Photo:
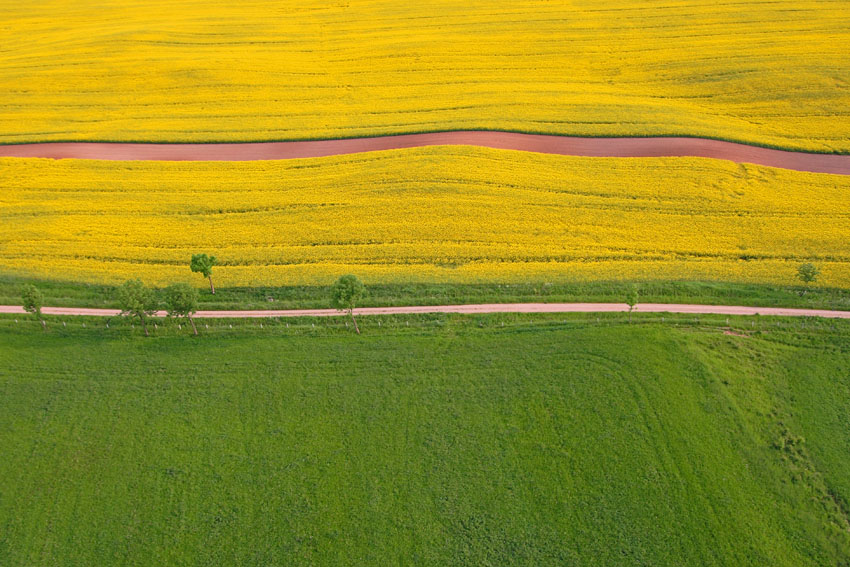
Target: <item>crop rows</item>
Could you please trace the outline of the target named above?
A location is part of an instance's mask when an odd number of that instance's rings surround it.
[[[160,141],[219,141],[324,138],[454,129],[503,129],[577,135],[696,135],[818,151],[849,151],[850,89],[850,13],[844,0],[775,0],[718,2],[671,0],[633,0],[557,2],[546,0],[440,0],[424,3],[351,0],[336,6],[314,0],[234,2],[220,0],[24,3],[0,0],[5,25],[0,60],[0,142],[63,140]]]
[[[791,283],[800,261],[818,264],[824,284],[850,288],[850,214],[846,206],[850,177],[802,173],[714,160],[670,158],[640,159],[580,158],[465,147],[434,147],[312,159],[257,162],[117,162],[70,160],[0,159],[0,272],[65,280],[112,283],[137,276],[154,285],[181,280],[204,286],[187,268],[191,253],[214,253],[222,264],[216,268],[218,285],[328,284],[342,273],[354,272],[368,282],[499,282],[640,279],[710,280]]]

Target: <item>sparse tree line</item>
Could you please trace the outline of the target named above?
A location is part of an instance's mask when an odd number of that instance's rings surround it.
[[[147,319],[154,316],[163,306],[168,317],[176,319],[185,318],[191,325],[194,335],[199,335],[193,317],[198,310],[199,296],[197,289],[185,283],[175,283],[164,288],[162,298],[152,289],[145,286],[140,279],[132,279],[125,282],[117,288],[116,298],[121,310],[121,315],[139,319],[146,336],[148,336]],[[354,313],[357,303],[366,296],[367,291],[364,285],[357,276],[348,274],[341,277],[331,288],[331,304],[333,308],[348,313],[352,320],[356,333],[361,334]],[[22,288],[22,303],[24,310],[34,315],[46,331],[46,323],[42,315],[43,295],[40,290],[30,283]],[[203,254],[196,254],[191,257],[190,268],[192,272],[199,273],[210,282],[210,294],[216,294],[212,278],[212,270],[216,263],[216,257]],[[820,270],[813,263],[805,263],[798,266],[797,277],[805,286],[799,294],[804,295],[811,284],[818,280]],[[632,314],[638,303],[639,296],[637,284],[631,284],[625,298],[630,322]]]
[[[199,297],[198,290],[185,283],[177,283],[169,285],[159,295],[155,289],[146,287],[140,279],[133,279],[125,282],[116,289],[116,298],[123,316],[139,319],[146,336],[149,336],[148,319],[164,308],[168,317],[176,319],[186,318],[191,326],[195,336],[199,334],[193,318],[198,309]],[[334,308],[348,313],[353,322],[355,331],[361,334],[353,313],[357,304],[366,294],[366,287],[355,275],[344,275],[331,287],[331,303]],[[32,313],[46,331],[46,322],[42,315],[43,293],[31,283],[22,288],[22,304],[25,311]],[[191,256],[190,267],[192,272],[199,273],[210,282],[210,294],[216,294],[212,278],[212,270],[216,263],[216,257],[203,254],[196,254]]]

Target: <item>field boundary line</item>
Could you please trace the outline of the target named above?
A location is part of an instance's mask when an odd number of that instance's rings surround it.
[[[583,137],[480,130],[460,130],[440,132],[390,135],[370,137],[276,142],[185,143],[63,142],[54,142],[0,145],[0,157],[134,161],[245,161],[314,158],[370,152],[434,146],[470,146],[580,157],[634,158],[651,157],[695,157],[726,160],[805,172],[850,175],[850,155],[818,153],[777,149],[707,138],[687,137]]]
[[[623,303],[508,303],[504,304],[483,304],[423,306],[373,307],[356,308],[353,313],[358,316],[449,313],[464,314],[517,313],[590,313],[629,312],[629,306]],[[636,305],[634,313],[653,313],[761,316],[809,317],[850,319],[850,311],[771,307],[731,306],[691,304],[670,304],[649,303]],[[193,316],[199,318],[262,318],[285,317],[324,317],[341,316],[346,314],[334,309],[295,309],[291,310],[200,310]],[[121,313],[115,309],[55,307],[42,307],[44,315],[114,317]],[[0,314],[26,314],[22,306],[0,306]],[[158,311],[155,317],[166,317],[165,311]]]

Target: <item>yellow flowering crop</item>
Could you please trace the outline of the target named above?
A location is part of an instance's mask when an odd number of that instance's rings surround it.
[[[434,147],[312,159],[256,162],[119,162],[72,160],[0,159],[0,273],[94,282],[117,282],[137,276],[154,285],[184,280],[200,287],[206,283],[188,270],[191,253],[213,253],[224,263],[215,270],[219,285],[322,284],[351,271],[369,282],[436,281],[495,282],[609,279],[700,279],[792,283],[799,262],[811,261],[821,267],[823,284],[850,288],[850,176],[803,173],[696,158],[617,159],[568,157],[466,147]]]
[[[498,129],[580,135],[696,135],[818,151],[850,151],[850,9],[846,0],[768,0],[717,2],[681,0],[432,0],[427,2],[291,0],[124,0],[105,2],[91,0],[28,2],[0,0],[0,142],[75,140],[148,141],[223,141],[322,138],[453,129]]]

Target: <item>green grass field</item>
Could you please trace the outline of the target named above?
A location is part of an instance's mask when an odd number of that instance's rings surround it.
[[[102,320],[76,319],[63,328],[52,318],[45,334],[35,321],[0,317],[0,565],[845,565],[850,559],[850,323],[760,318],[752,334],[750,319],[731,320],[744,337],[724,334],[724,319],[638,316],[632,326],[617,316],[445,316],[368,318],[360,338],[345,330],[342,319],[251,322],[212,322],[197,339],[165,324],[147,341],[125,322],[106,329]]]
[[[362,306],[388,306],[531,302],[623,302],[631,289],[631,282],[595,282],[559,283],[531,282],[522,284],[387,284],[368,286],[369,295],[362,301]],[[815,286],[808,289],[798,286],[782,286],[762,284],[708,282],[671,282],[639,282],[639,300],[644,303],[689,303],[850,310],[850,290]],[[202,288],[199,298],[200,308],[205,310],[248,309],[308,309],[329,307],[330,288],[321,286],[291,286],[287,287],[263,287],[217,288],[215,296]],[[45,305],[67,307],[118,307],[115,286],[18,278],[0,274],[0,305],[20,305],[22,286],[31,282],[43,292]]]

